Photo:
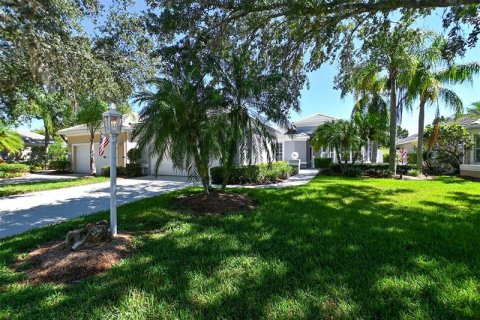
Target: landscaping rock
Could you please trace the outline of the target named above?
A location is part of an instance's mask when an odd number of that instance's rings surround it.
[[[75,251],[87,242],[91,243],[100,242],[110,241],[111,237],[108,222],[104,220],[93,224],[92,223],[88,224],[85,228],[73,230],[68,232],[66,238],[65,244],[70,247],[72,251]]]

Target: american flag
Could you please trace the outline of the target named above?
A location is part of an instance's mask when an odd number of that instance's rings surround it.
[[[109,140],[106,134],[101,134],[100,137],[99,154],[99,156],[103,156],[105,149],[109,143]]]

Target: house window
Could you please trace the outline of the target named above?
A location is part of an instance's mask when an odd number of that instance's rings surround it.
[[[475,135],[475,162],[480,162],[480,135]]]
[[[280,161],[283,160],[283,143],[276,143],[275,148],[276,161]]]

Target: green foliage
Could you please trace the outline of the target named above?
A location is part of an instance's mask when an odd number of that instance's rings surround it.
[[[407,171],[407,175],[413,176],[415,177],[419,175],[420,173],[420,171],[416,169],[411,169]]]
[[[384,152],[382,156],[383,158],[383,163],[388,163],[389,161],[389,154],[388,152]]]
[[[314,161],[314,167],[317,169],[326,169],[330,167],[333,163],[333,159],[331,158],[315,158]]]
[[[28,172],[29,172],[29,166],[24,164],[10,163],[0,163],[0,178],[9,178],[18,177],[23,175]]]
[[[465,153],[464,150],[467,150],[471,148],[473,143],[470,135],[464,127],[456,123],[440,123],[439,128],[438,136],[433,145],[431,154],[428,159],[430,161],[437,161],[442,164],[450,165],[450,166],[458,171]],[[429,126],[425,130],[425,140],[429,140],[433,132],[433,127]]]
[[[399,125],[397,127],[397,139],[401,139],[406,138],[410,135],[409,134],[408,130],[403,128]]]
[[[92,134],[101,127],[102,123],[102,114],[108,110],[108,107],[106,103],[95,97],[84,97],[80,102],[80,108],[77,114],[77,122],[81,124],[86,124],[89,131]]]
[[[127,153],[127,157],[131,164],[139,164],[141,160],[142,154],[141,149],[137,148],[131,148]]]
[[[413,164],[417,163],[417,154],[415,153],[411,153],[407,154],[407,163],[409,164]]]
[[[21,136],[14,131],[8,128],[0,121],[0,152],[12,153],[16,153],[22,151],[24,147],[24,142]]]
[[[170,74],[166,74],[152,83],[153,90],[146,91],[138,95],[136,100],[145,106],[140,113],[140,122],[136,128],[134,134],[138,139],[138,145],[140,149],[151,145],[152,154],[158,157],[154,167],[156,172],[164,158],[171,157],[174,169],[186,171],[190,178],[201,180],[205,193],[209,193],[210,177],[209,164],[215,158],[220,158],[222,148],[219,137],[219,131],[227,126],[224,120],[224,114],[218,110],[224,103],[220,91],[211,84],[206,82],[205,78],[198,68],[186,65],[188,66],[180,66]]]
[[[60,137],[56,137],[54,141],[54,143],[49,146],[48,154],[48,158],[52,161],[57,160],[63,160],[68,158],[68,148],[65,142]]]
[[[156,319],[159,314],[166,318],[199,319],[294,319],[317,318],[350,319],[475,319],[480,312],[480,274],[480,251],[472,243],[479,234],[480,227],[478,202],[480,191],[477,183],[451,177],[442,177],[429,181],[401,181],[390,179],[354,179],[339,177],[318,177],[308,184],[291,188],[261,188],[236,190],[258,200],[259,208],[253,211],[202,217],[185,213],[173,204],[178,197],[198,192],[198,188],[179,191],[123,205],[118,208],[118,223],[121,231],[132,235],[135,249],[115,267],[71,285],[33,284],[26,281],[26,274],[11,267],[33,249],[48,243],[61,242],[68,231],[108,218],[108,211],[84,216],[3,239],[0,243],[0,275],[3,287],[0,297],[0,318],[39,319],[80,319],[84,318],[129,319]],[[195,297],[195,301],[223,301],[201,308],[186,297]],[[63,303],[67,289],[69,303]]]
[[[8,196],[27,193],[32,192],[49,190],[65,188],[82,185],[86,185],[96,183],[108,181],[108,179],[103,177],[90,177],[79,178],[75,179],[61,180],[34,182],[18,183],[12,184],[4,184],[0,185],[0,197]]]
[[[270,164],[262,164],[243,166],[235,166],[232,171],[227,184],[238,184],[261,183],[271,183],[288,178],[292,173],[293,169],[287,161],[277,161]],[[223,171],[222,167],[212,167],[211,172],[212,182],[216,184],[222,183],[223,179]]]
[[[58,158],[60,159],[51,160],[48,165],[50,169],[52,169],[59,172],[71,172],[71,168],[70,163],[67,158]]]
[[[32,172],[38,172],[46,169],[47,166],[46,165],[45,161],[41,160],[35,160],[30,159],[30,160],[25,163],[29,166],[29,171]]]
[[[315,129],[311,140],[311,144],[314,150],[318,150],[323,146],[329,146],[335,150],[338,162],[342,166],[341,162],[342,160],[341,154],[345,154],[353,150],[353,157],[354,161],[358,159],[360,155],[360,149],[362,145],[362,140],[359,134],[359,129],[354,121],[338,120],[336,121],[326,122]],[[348,159],[345,157],[344,165],[346,165]]]
[[[127,176],[136,177],[141,176],[142,174],[142,167],[140,163],[128,163],[125,168],[125,173]]]
[[[343,175],[351,177],[365,176],[382,178],[387,177],[391,177],[392,173],[389,169],[389,163],[380,163],[376,164],[368,163],[358,163],[356,164],[350,164],[345,167],[339,164],[333,164],[330,169],[323,174],[326,175]],[[414,162],[413,164],[397,165],[397,174],[403,173],[404,174],[409,170],[416,169],[416,165]]]
[[[110,166],[102,166],[101,169],[101,176],[106,177],[110,177]],[[127,167],[123,167],[117,166],[116,169],[117,176],[123,176],[127,175],[126,168]]]

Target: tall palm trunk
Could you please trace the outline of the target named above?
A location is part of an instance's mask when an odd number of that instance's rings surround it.
[[[372,151],[371,162],[373,163],[377,163],[378,147],[378,143],[374,141],[372,141],[372,147],[371,145]]]
[[[397,86],[396,71],[392,70],[390,73],[390,80],[391,84],[390,93],[390,143],[389,153],[390,151],[389,158],[389,168],[392,173],[396,175],[396,142],[397,120]]]
[[[419,105],[419,110],[418,131],[417,152],[417,169],[421,171],[423,167],[423,138],[424,132],[425,110],[425,106],[426,102],[424,98],[422,96],[422,98]]]
[[[96,169],[94,155],[94,133],[91,133],[90,138],[90,174],[92,175],[96,174]]]
[[[227,159],[223,160],[226,162],[223,164],[224,168],[223,177],[221,189],[223,191],[225,191],[230,175],[231,172],[234,165],[234,159],[236,158],[237,154],[237,140],[235,139],[231,139],[227,156]]]

